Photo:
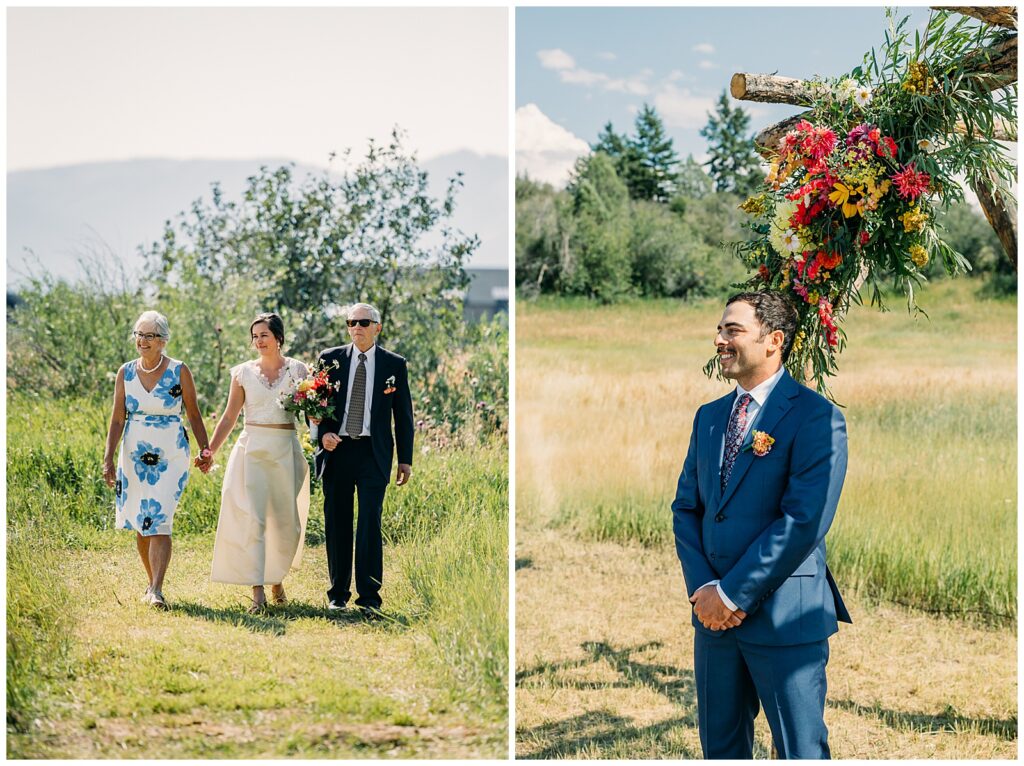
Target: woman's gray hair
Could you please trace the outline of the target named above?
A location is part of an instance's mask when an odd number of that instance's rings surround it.
[[[367,303],[357,303],[349,306],[343,311],[346,319],[350,317],[354,311],[361,308],[364,309],[370,313],[370,317],[375,323],[380,324],[381,322],[381,315],[377,308]]]
[[[163,315],[156,311],[150,310],[142,313],[135,322],[133,328],[133,334],[142,325],[151,325],[155,326],[157,334],[166,341],[169,340],[170,334],[168,319]]]

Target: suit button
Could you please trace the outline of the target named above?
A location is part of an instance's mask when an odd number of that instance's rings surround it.
[[[710,559],[713,560],[716,558],[716,554],[715,553],[711,553],[710,555]]]
[[[724,520],[725,519],[724,514],[720,513],[719,511],[714,518],[716,522],[720,522]]]

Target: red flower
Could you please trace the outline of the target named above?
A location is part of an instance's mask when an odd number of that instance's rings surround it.
[[[859,235],[859,240],[862,247],[866,245],[870,239],[870,234],[866,231],[861,231]]]
[[[867,132],[867,137],[873,142],[877,144],[880,140],[881,136],[880,130],[876,127],[874,127]]]
[[[808,133],[802,143],[801,148],[806,155],[815,160],[819,160],[831,154],[835,147],[836,143],[836,135],[831,129],[825,128],[818,128],[808,125],[809,129]]]
[[[890,137],[882,137],[878,143],[877,152],[878,156],[886,158],[895,159],[897,152],[897,147],[895,141]]]
[[[766,265],[761,264],[758,269],[758,274],[761,279],[766,283],[770,281],[770,273]]]
[[[930,176],[925,173],[918,173],[915,168],[915,164],[905,165],[903,170],[893,175],[892,179],[897,188],[899,196],[905,199],[915,199],[927,191],[930,180]]]

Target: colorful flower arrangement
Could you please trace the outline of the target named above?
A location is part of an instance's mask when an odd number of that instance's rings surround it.
[[[875,271],[904,278],[907,282],[924,280],[922,272],[936,250],[947,249],[935,234],[935,196],[941,189],[929,173],[920,169],[922,157],[930,152],[930,141],[911,142],[909,135],[894,135],[871,120],[868,106],[874,102],[872,89],[848,78],[831,86],[821,109],[810,112],[814,119],[802,119],[781,139],[770,164],[763,192],[746,200],[740,207],[756,220],[750,225],[756,236],[736,248],[757,273],[744,287],[786,292],[798,307],[799,325],[788,365],[793,375],[802,380],[809,371],[820,389],[827,394],[826,377],[836,371],[835,355],[846,342],[840,322],[867,276]],[[943,254],[945,261],[961,269],[963,260]],[[846,108],[835,109],[837,100]]]
[[[339,367],[337,359],[330,365],[325,365],[319,361],[313,365],[307,377],[299,381],[295,387],[281,395],[279,402],[283,409],[300,417],[307,417],[318,420],[334,417],[335,408],[333,395],[340,387],[340,382],[331,383],[329,377],[330,371]]]
[[[935,220],[938,210],[964,201],[963,179],[996,187],[1009,199],[1017,177],[1017,161],[999,135],[998,125],[1017,127],[1017,84],[989,66],[1015,41],[1015,32],[963,16],[954,9],[933,9],[923,30],[887,8],[888,29],[883,46],[864,55],[863,63],[838,79],[810,81],[806,90],[810,110],[770,150],[770,167],[762,191],[740,205],[753,219],[748,225],[755,236],[731,246],[755,274],[741,287],[782,291],[798,306],[799,324],[787,367],[798,380],[813,378],[818,390],[828,395],[827,378],[837,372],[836,356],[846,343],[841,320],[866,291],[874,304],[883,305],[882,283],[905,293],[909,310],[916,311],[915,290],[940,261],[950,276],[968,271],[971,264],[942,240]],[[718,369],[716,355],[704,368],[710,376]]]

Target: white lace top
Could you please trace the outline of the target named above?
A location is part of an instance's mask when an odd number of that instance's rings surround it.
[[[246,424],[293,424],[296,417],[279,406],[282,394],[293,391],[298,382],[308,375],[308,370],[305,364],[297,360],[285,357],[285,366],[276,381],[271,382],[261,372],[258,360],[250,360],[231,368],[230,372],[232,379],[237,380],[245,392],[244,415]]]

